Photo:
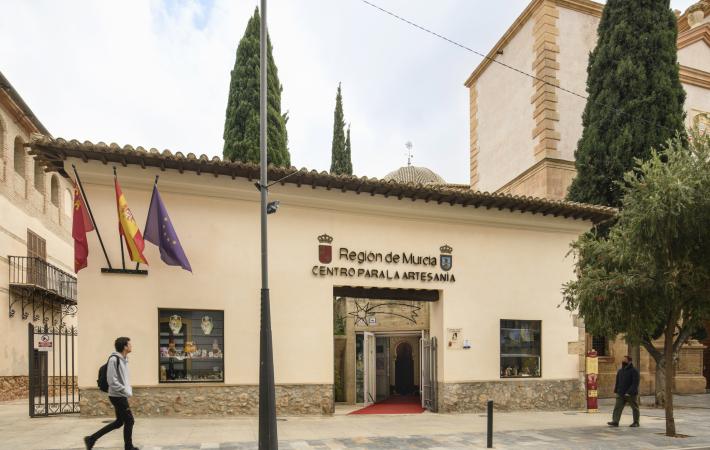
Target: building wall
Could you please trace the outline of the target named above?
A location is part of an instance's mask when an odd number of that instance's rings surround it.
[[[706,72],[710,72],[710,46],[705,41],[697,41],[690,45],[678,50],[678,62],[682,65],[695,68]]]
[[[565,197],[574,175],[573,167],[561,165],[560,161],[574,162],[574,152],[582,133],[582,114],[586,103],[585,99],[534,81],[533,111],[527,110],[529,96],[518,93],[529,86],[520,79],[518,88],[509,80],[521,75],[502,66],[485,62],[473,73],[476,77],[469,86],[471,109],[471,186],[478,190],[561,199]],[[598,24],[602,5],[586,1],[534,0],[525,10],[502,39],[517,28],[516,34],[495,58],[573,92],[586,94],[588,56],[596,44]],[[679,63],[696,71],[694,84],[682,82],[688,96],[685,106],[690,127],[693,114],[710,111],[710,47],[706,41],[696,37],[709,26],[704,24],[680,34],[678,56]],[[501,91],[503,83],[509,85],[508,91]],[[528,142],[531,133],[536,137]],[[530,121],[531,111],[535,120]],[[500,91],[507,94],[501,98]]]
[[[596,45],[597,37],[597,29],[600,19],[595,16],[585,14],[565,8],[559,8],[560,17],[558,23],[560,36],[565,36],[559,41],[560,49],[560,68],[558,75],[560,85],[574,92],[586,94],[586,75],[589,54]],[[574,162],[574,153],[582,133],[582,116],[586,103],[584,99],[561,91],[558,96],[558,105],[560,117],[559,128],[560,133],[559,158]]]
[[[688,127],[693,126],[693,120],[696,115],[701,113],[710,114],[710,88],[704,88],[687,84],[683,85],[687,95],[685,104],[686,118],[686,123]]]
[[[439,289],[443,298],[430,307],[431,334],[439,340],[439,383],[455,385],[463,381],[481,380],[506,383],[499,378],[499,322],[501,318],[543,320],[543,376],[537,382],[563,379],[578,383],[577,352],[568,353],[568,342],[579,339],[570,314],[559,308],[561,284],[572,276],[572,260],[565,257],[570,242],[590,226],[588,222],[499,211],[446,206],[292,186],[277,186],[270,195],[281,202],[280,210],[269,220],[271,305],[276,383],[281,386],[323,386],[333,392],[333,285]],[[83,400],[95,397],[93,387],[97,368],[103,363],[117,335],[131,336],[135,348],[130,360],[132,382],[143,397],[158,383],[157,314],[158,307],[220,309],[225,310],[225,386],[253,386],[258,382],[259,282],[258,196],[250,181],[168,171],[160,174],[161,193],[195,273],[162,264],[156,248],[148,243],[145,255],[150,263],[148,276],[102,274],[99,269],[105,265],[94,233],[90,235],[89,267],[79,274],[79,301],[85,318],[81,327],[79,378]],[[313,267],[318,265],[316,237],[325,232],[333,237],[333,262],[328,266],[361,268],[357,263],[342,264],[337,249],[407,252],[438,257],[441,244],[452,245],[456,283],[313,276]],[[95,162],[78,165],[113,266],[120,264],[111,168]],[[118,170],[123,191],[139,225],[144,221],[155,171],[129,166]],[[470,350],[449,350],[443,345],[445,328],[457,327],[473,343]],[[399,270],[418,271],[422,266],[402,265]],[[366,268],[393,269],[384,264],[375,264]],[[178,388],[183,399],[188,386]]]
[[[514,174],[518,174],[534,163],[532,130],[534,129],[532,97],[534,91],[530,78],[496,64],[491,64],[475,83],[477,95],[477,135],[478,163],[477,167],[478,179],[477,189],[483,191],[493,191],[509,181]],[[528,21],[504,49],[503,55],[496,56],[496,60],[528,71],[533,63],[533,23]]]
[[[43,171],[36,172],[33,158],[22,148],[24,170],[20,173],[15,172],[15,142],[18,137],[23,142],[29,142],[29,133],[0,103],[0,305],[2,309],[0,316],[0,333],[3,337],[0,341],[0,400],[26,396],[28,366],[27,353],[27,324],[32,318],[23,321],[19,304],[15,304],[16,316],[9,317],[9,256],[27,256],[27,229],[31,230],[46,240],[48,262],[68,272],[73,273],[73,246],[70,235],[71,223],[71,202],[66,193],[68,186],[64,179],[55,173],[45,175]],[[55,178],[58,188],[56,197],[57,205],[52,203],[52,178]],[[36,175],[42,176],[41,180],[36,180]]]

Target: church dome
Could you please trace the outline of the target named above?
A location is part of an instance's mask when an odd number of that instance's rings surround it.
[[[383,178],[386,182],[391,180],[402,183],[407,183],[427,185],[434,184],[446,184],[446,181],[440,176],[428,168],[412,166],[404,166],[388,174]]]

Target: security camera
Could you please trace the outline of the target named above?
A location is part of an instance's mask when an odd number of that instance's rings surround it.
[[[280,202],[278,200],[267,203],[267,209],[266,207],[267,214],[272,214],[276,212],[279,206]]]

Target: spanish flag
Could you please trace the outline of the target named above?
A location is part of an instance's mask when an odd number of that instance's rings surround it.
[[[117,177],[115,177],[115,188],[117,203],[117,208],[119,223],[119,232],[123,237],[127,246],[131,260],[138,263],[148,264],[142,253],[145,245],[143,238],[135,221],[132,213],[127,204],[127,202],[118,182]]]

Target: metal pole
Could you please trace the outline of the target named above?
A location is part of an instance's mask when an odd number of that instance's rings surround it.
[[[261,295],[260,354],[259,391],[259,439],[258,446],[259,450],[278,450],[275,399],[274,373],[268,277],[267,215],[268,190],[267,155],[267,27],[267,0],[261,0],[260,47],[260,167],[261,229],[261,276],[262,280]]]
[[[119,219],[119,240],[121,253],[122,269],[125,270],[126,268],[125,264],[125,260],[123,244],[123,228],[121,227],[120,220],[120,216]],[[113,166],[114,180],[116,186],[117,178],[117,173],[116,168],[117,167]]]
[[[489,400],[487,403],[487,448],[493,448],[493,401]]]
[[[103,252],[107,263],[109,268],[112,268],[111,264],[109,259],[103,242],[100,234],[99,229],[95,220],[91,209],[90,204],[86,195],[76,167],[73,163],[71,168],[73,168],[78,185],[85,204],[87,208],[90,218],[95,229]]]

